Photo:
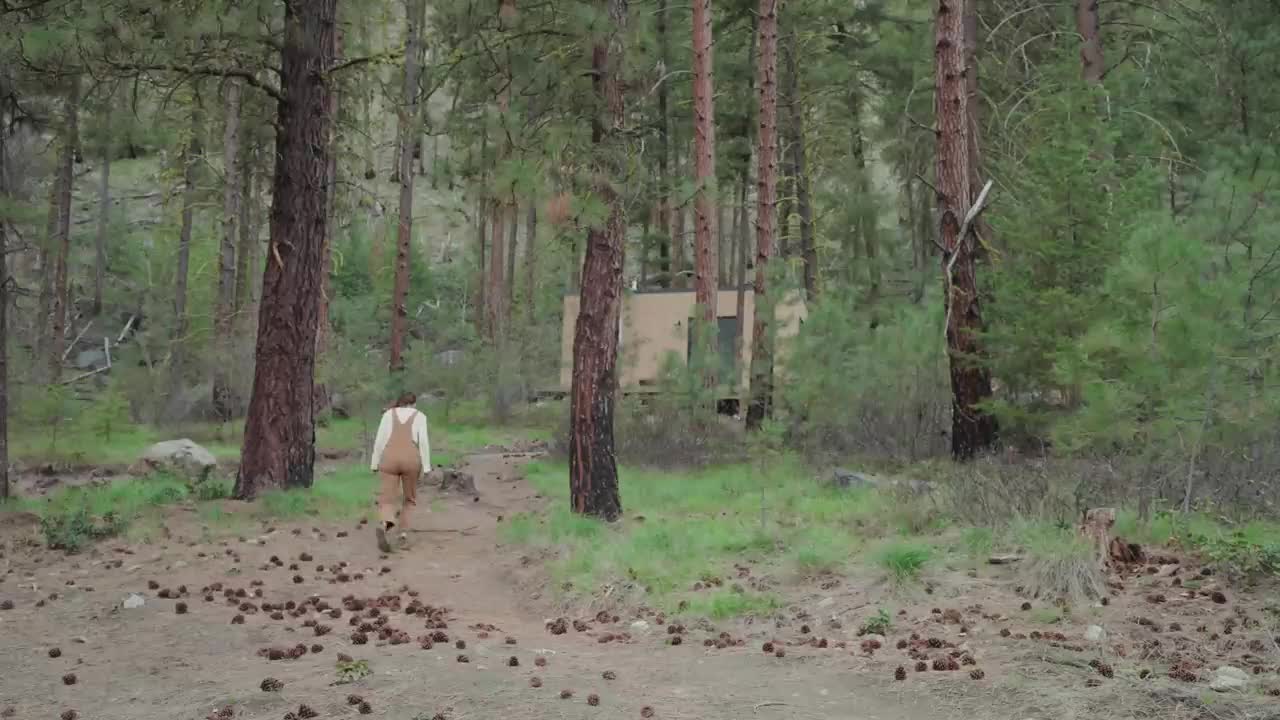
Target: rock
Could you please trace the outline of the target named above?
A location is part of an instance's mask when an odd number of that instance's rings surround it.
[[[830,597],[826,597],[817,604],[817,608],[822,609],[827,608],[832,606],[835,602],[834,598]]]
[[[138,609],[144,607],[145,603],[145,599],[141,594],[135,593],[130,593],[123,602],[123,607],[126,609]]]
[[[171,569],[182,569],[188,567],[189,563],[186,561],[180,560],[175,562],[171,565]]]
[[[75,358],[74,364],[77,369],[84,370],[95,369],[101,365],[105,365],[106,357],[104,351],[97,349],[90,349],[78,352]]]
[[[854,489],[870,487],[875,488],[880,486],[879,482],[869,476],[859,473],[839,468],[833,471],[831,483],[833,486],[844,489]]]
[[[196,484],[201,483],[208,479],[217,463],[216,458],[208,450],[188,439],[161,442],[151,446],[144,454],[140,462],[150,469],[172,472]]]
[[[998,565],[1009,564],[1018,562],[1022,559],[1021,556],[1013,554],[1000,554],[990,556],[988,560],[988,564]]]
[[[426,482],[435,486],[440,490],[475,496],[477,493],[473,476],[467,473],[447,468],[436,468],[427,474]]]
[[[1107,635],[1106,631],[1101,626],[1095,625],[1090,625],[1086,630],[1084,636],[1085,640],[1092,643],[1100,643],[1105,642]]]
[[[348,401],[347,397],[343,394],[339,392],[332,392],[329,398],[329,409],[332,415],[337,418],[345,419],[350,416]]]
[[[462,363],[465,359],[465,355],[464,351],[456,350],[448,350],[440,352],[435,355],[435,359],[436,363],[443,367],[452,367]]]
[[[1217,692],[1243,692],[1247,686],[1249,677],[1245,671],[1232,666],[1221,666],[1212,672],[1209,685],[1210,689]]]
[[[649,623],[643,620],[638,620],[634,622],[630,626],[632,632],[639,633],[647,633],[650,629]]]

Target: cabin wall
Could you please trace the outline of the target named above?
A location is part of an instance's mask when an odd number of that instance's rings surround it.
[[[620,382],[624,390],[635,390],[656,384],[667,353],[673,353],[683,363],[687,355],[689,322],[697,303],[693,291],[627,293],[624,299],[619,357]],[[785,368],[786,339],[797,335],[806,310],[799,293],[791,293],[777,307],[779,347],[778,371]],[[566,295],[563,302],[562,335],[561,389],[567,391],[571,384],[573,335],[579,308],[579,295]],[[743,357],[739,364],[740,374],[738,387],[746,387],[751,356],[754,297],[749,289],[745,295],[745,326]],[[718,318],[733,318],[736,314],[736,290],[720,290],[717,300]]]

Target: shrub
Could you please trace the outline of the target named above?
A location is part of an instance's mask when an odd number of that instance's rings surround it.
[[[1038,525],[1024,529],[1024,543],[1028,556],[1027,562],[1023,563],[1027,589],[1033,596],[1088,600],[1099,598],[1105,593],[1105,586],[1097,555],[1097,551],[1091,543],[1068,528]]]

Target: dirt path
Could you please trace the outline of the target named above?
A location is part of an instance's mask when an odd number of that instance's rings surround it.
[[[371,705],[372,716],[408,720],[434,718],[639,718],[647,706],[658,719],[843,718],[862,720],[918,720],[972,716],[934,693],[869,675],[854,651],[795,648],[784,658],[765,656],[756,645],[718,650],[701,646],[706,632],[689,631],[688,642],[672,648],[660,626],[647,632],[631,626],[632,618],[558,636],[548,632],[534,602],[520,597],[510,574],[516,560],[497,548],[498,518],[532,507],[533,493],[517,476],[521,457],[492,454],[472,457],[466,469],[475,476],[481,500],[451,496],[434,499],[437,512],[422,514],[412,549],[380,559],[367,526],[283,525],[262,528],[258,536],[204,543],[195,513],[177,510],[166,544],[136,547],[114,542],[72,559],[35,548],[10,549],[0,561],[0,599],[15,602],[15,608],[0,612],[0,712],[11,707],[15,718],[55,718],[72,709],[84,720],[201,719],[228,705],[242,718],[283,718],[305,703],[322,718],[358,716],[347,696],[357,694]],[[315,596],[337,609],[346,595],[370,599],[395,594],[404,605],[415,599],[424,604],[449,608],[445,641],[424,651],[415,639],[427,632],[422,618],[384,608],[378,613],[411,638],[406,644],[382,643],[374,633],[366,644],[353,644],[350,607],[334,618],[311,607],[297,618],[285,607],[275,620],[260,604],[302,603]],[[335,686],[337,653],[368,661],[372,674],[353,683]],[[325,646],[295,659],[271,660],[257,654],[266,647],[291,648],[298,644]],[[631,632],[631,643],[598,643],[602,632]],[[119,605],[132,592],[145,596],[145,606],[130,610]],[[267,676],[284,682],[279,692],[265,692],[259,687]],[[181,599],[161,599],[161,591],[187,589]],[[311,623],[330,624],[332,631],[317,638]],[[245,590],[246,598],[224,599],[225,591]],[[236,603],[253,603],[258,611],[242,612]],[[991,708],[983,718],[1009,717]],[[202,587],[223,584],[206,598]],[[478,625],[496,626],[484,638]],[[591,694],[599,695],[599,707],[587,704]]]

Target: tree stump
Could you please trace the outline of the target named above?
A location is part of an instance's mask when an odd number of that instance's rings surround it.
[[[1115,508],[1096,508],[1085,511],[1079,532],[1092,543],[1096,551],[1099,567],[1109,567],[1110,532],[1115,523],[1116,513]]]

